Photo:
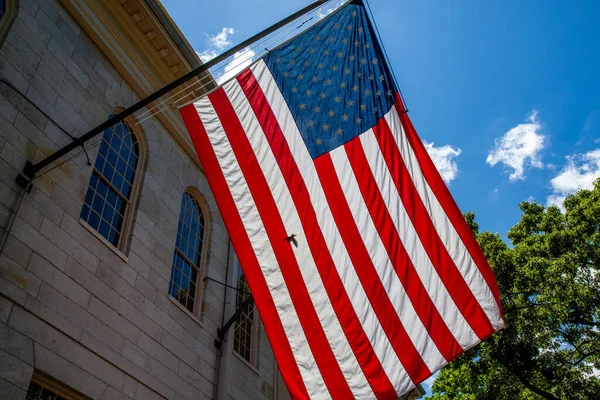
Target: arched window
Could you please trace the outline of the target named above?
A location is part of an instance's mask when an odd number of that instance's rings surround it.
[[[125,239],[124,231],[130,218],[132,194],[138,179],[136,172],[140,159],[140,148],[137,137],[127,124],[123,122],[119,122],[105,130],[99,149],[81,215],[82,220],[118,249],[123,250]]]
[[[233,350],[242,358],[255,367],[257,366],[258,340],[258,327],[257,314],[255,311],[255,306],[252,304],[243,312],[239,316],[234,327],[234,333]],[[234,256],[234,267],[236,271],[236,285],[237,289],[236,304],[236,310],[240,307],[244,301],[248,299],[251,295],[249,287],[238,260]]]
[[[2,44],[14,20],[17,15],[18,7],[18,0],[0,0],[0,45]]]
[[[176,242],[169,288],[169,294],[192,313],[199,297],[198,281],[202,275],[201,265],[203,244],[205,225],[205,220],[201,207],[190,193],[185,192],[182,200]]]

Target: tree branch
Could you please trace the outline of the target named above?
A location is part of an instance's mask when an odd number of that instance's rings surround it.
[[[504,362],[497,358],[495,359],[511,374],[512,374],[518,378],[521,384],[534,393],[546,399],[551,400],[560,400],[550,393],[543,390],[537,387],[532,385],[529,381],[516,370],[513,368],[509,368]]]

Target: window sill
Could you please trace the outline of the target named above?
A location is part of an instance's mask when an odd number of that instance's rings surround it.
[[[92,227],[83,220],[79,218],[79,223],[94,236],[101,242],[104,244],[114,253],[126,263],[128,263],[128,257],[111,243],[107,240],[101,235]]]
[[[169,300],[182,310],[184,313],[196,323],[203,327],[203,324],[200,318],[191,312],[174,298],[169,293],[167,296]]]
[[[253,372],[257,375],[261,376],[260,375],[260,373],[258,369],[258,368],[248,361],[234,350],[232,350],[232,352],[234,355],[236,357],[246,366]]]

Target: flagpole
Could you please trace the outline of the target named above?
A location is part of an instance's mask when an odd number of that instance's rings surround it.
[[[73,150],[79,147],[106,129],[117,123],[166,94],[180,85],[205,72],[210,68],[214,66],[255,42],[309,12],[328,2],[330,0],[317,0],[312,3],[269,27],[198,67],[139,101],[116,115],[112,118],[92,129],[83,135],[74,139],[73,141],[40,161],[34,164],[28,160],[25,165],[21,174],[16,177],[16,182],[22,187],[27,189],[37,173],[41,170],[59,159]]]

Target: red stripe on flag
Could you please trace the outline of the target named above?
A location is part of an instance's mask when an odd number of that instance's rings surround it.
[[[461,353],[463,349],[449,330],[422,283],[402,242],[371,170],[359,137],[358,136],[344,145],[347,155],[356,178],[364,200],[368,208],[369,212],[396,272],[417,314],[437,347],[446,360],[451,360]],[[386,124],[385,120],[381,119],[378,124]]]
[[[470,326],[480,339],[487,337],[494,330],[489,320],[458,269],[438,235],[419,194],[412,180],[400,153],[389,126],[385,120],[381,120],[379,125],[374,128],[375,135],[397,190],[414,227],[433,265],[450,295]]]
[[[290,394],[295,399],[308,399],[309,396],[288,340],[279,340],[286,336],[268,287],[236,206],[209,139],[194,104],[179,109],[187,127],[204,170],[213,194],[230,236],[233,245],[244,271],[255,302],[260,313],[265,329],[274,352],[277,356],[279,366]]]
[[[221,88],[209,95],[230,143],[253,197],[287,287],[289,291],[293,304],[320,372],[332,397],[341,399],[352,398],[352,392],[342,372],[324,332],[299,269],[297,261],[290,243],[284,240],[289,234],[286,230],[267,182],[250,144],[245,132],[224,90]]]
[[[410,378],[414,382],[420,382],[430,376],[431,372],[416,349],[401,322],[378,276],[353,217],[342,188],[335,171],[330,154],[326,153],[315,159],[314,163],[335,221],[363,287],[388,338]]]
[[[393,398],[397,397],[395,390],[384,371],[363,329],[337,271],[318,223],[317,217],[304,181],[276,118],[263,92],[251,71],[247,70],[238,76],[237,80],[249,101],[270,145],[272,151],[277,161],[299,214],[308,243],[320,275],[337,317],[355,355],[377,398]]]
[[[482,274],[496,301],[503,319],[503,311],[501,305],[498,287],[493,272],[467,223],[439,173],[432,161],[407,114],[403,111],[404,107],[398,93],[395,104],[396,110],[399,116],[407,138],[417,158],[424,176],[427,182],[431,188],[461,239]]]

